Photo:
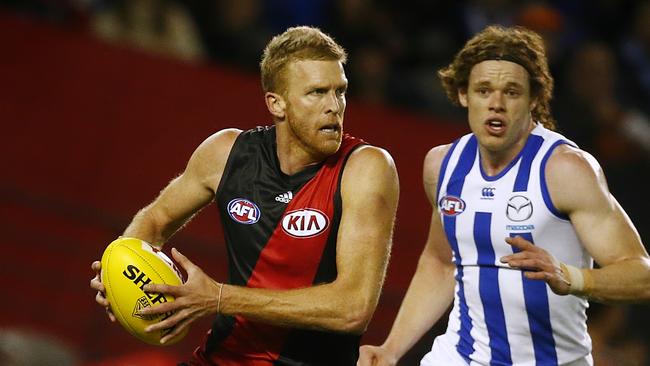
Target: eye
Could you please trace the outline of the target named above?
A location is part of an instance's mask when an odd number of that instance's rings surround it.
[[[336,92],[337,96],[342,97],[346,95],[347,89],[348,88],[340,88],[336,90]]]
[[[311,89],[310,94],[318,95],[322,95],[327,93],[327,89],[323,88],[316,88],[312,90]]]
[[[488,88],[486,87],[480,87],[476,89],[476,91],[479,95],[483,96],[487,96],[489,93],[490,92]]]
[[[516,97],[520,95],[520,92],[518,90],[514,89],[509,89],[507,90],[506,91],[506,95],[510,97]]]

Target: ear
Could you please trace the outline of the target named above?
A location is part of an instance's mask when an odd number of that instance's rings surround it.
[[[461,106],[466,107],[468,106],[467,99],[467,91],[468,90],[459,88],[458,91],[458,99],[461,105]]]
[[[265,101],[267,108],[271,114],[276,118],[282,120],[285,118],[286,103],[283,97],[279,94],[271,92],[266,92],[265,95]]]
[[[538,103],[538,100],[537,99],[533,99],[533,101],[532,99],[529,107],[529,111],[532,112],[536,107]]]

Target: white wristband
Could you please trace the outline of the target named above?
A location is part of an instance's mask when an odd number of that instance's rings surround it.
[[[582,269],[562,263],[560,264],[563,274],[569,282],[569,293],[583,297],[591,297],[594,290],[594,285],[593,271],[590,269]]]
[[[582,272],[579,268],[563,263],[560,264],[560,265],[564,275],[566,276],[570,286],[569,291],[572,294],[582,294],[584,290],[584,277]]]

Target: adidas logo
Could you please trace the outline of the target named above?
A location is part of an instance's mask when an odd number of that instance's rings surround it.
[[[279,202],[285,203],[289,203],[292,200],[293,196],[292,192],[290,191],[285,192],[287,193],[283,193],[275,197],[275,200]]]

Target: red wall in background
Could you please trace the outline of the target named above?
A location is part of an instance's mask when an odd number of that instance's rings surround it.
[[[0,268],[3,290],[0,305],[0,327],[25,327],[52,334],[80,352],[83,360],[97,360],[134,351],[152,350],[116,326],[111,326],[94,300],[88,285],[91,276],[90,263],[99,257],[105,245],[118,235],[138,209],[146,205],[171,178],[180,172],[193,150],[208,135],[224,127],[248,128],[269,123],[257,76],[212,66],[195,66],[145,55],[137,51],[101,43],[92,37],[0,14],[0,122],[2,127],[0,197],[0,240],[4,261]],[[396,161],[401,183],[401,195],[393,251],[386,286],[375,317],[363,341],[380,342],[387,334],[426,238],[430,210],[421,185],[421,164],[426,151],[432,146],[450,141],[464,133],[464,126],[419,117],[384,107],[361,105],[350,100],[346,117],[347,131],[389,151]],[[225,252],[215,209],[208,208],[171,242],[218,280],[225,280]],[[194,326],[188,339],[163,351],[178,355],[190,354],[209,324],[208,320]]]

